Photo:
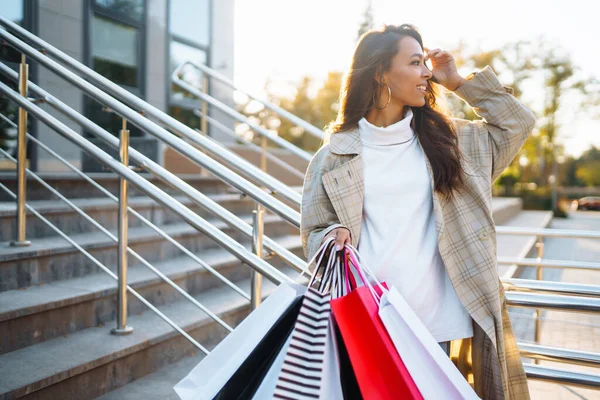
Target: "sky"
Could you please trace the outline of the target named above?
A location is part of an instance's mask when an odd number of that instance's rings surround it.
[[[349,65],[356,41],[356,35],[367,0],[235,0],[234,80],[238,86],[255,94],[262,94],[265,81],[269,78],[272,90],[282,92],[303,76],[310,75],[322,81],[330,70],[345,71]],[[592,0],[505,0],[501,1],[443,0],[416,1],[372,0],[375,25],[410,23],[417,26],[428,48],[454,49],[461,40],[471,49],[490,50],[510,42],[543,37],[568,52],[582,77],[595,76],[600,78],[600,52],[596,46],[600,37],[600,2]],[[561,128],[559,141],[564,143],[567,154],[578,156],[592,144],[600,148],[600,119],[594,119],[566,107],[560,118]],[[524,94],[524,100],[532,104],[540,104],[544,93],[532,91]]]

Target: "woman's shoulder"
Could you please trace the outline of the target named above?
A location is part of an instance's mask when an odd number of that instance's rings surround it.
[[[330,143],[324,143],[313,156],[309,164],[308,170],[313,173],[317,172],[317,171],[323,174],[328,172],[334,169],[345,162],[348,157],[344,155],[337,154],[336,152],[332,151]]]

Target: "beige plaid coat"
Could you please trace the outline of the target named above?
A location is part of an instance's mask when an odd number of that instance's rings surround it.
[[[465,157],[464,165],[467,187],[452,200],[444,200],[434,191],[433,199],[439,249],[452,283],[462,303],[474,321],[474,338],[452,342],[452,358],[482,399],[529,399],[528,385],[507,310],[503,289],[497,271],[496,235],[491,206],[491,185],[509,164],[527,139],[535,124],[534,115],[502,86],[491,69],[487,67],[473,76],[455,93],[473,107],[482,120],[474,121],[453,119],[459,139],[459,146]],[[358,128],[332,135],[329,144],[323,146],[315,155],[308,168],[303,189],[301,231],[305,255],[311,258],[319,247],[324,236],[334,228],[344,226],[350,229],[353,244],[357,246],[360,239],[361,220],[364,195],[362,149]],[[431,183],[433,192],[433,177],[431,167],[427,160]]]

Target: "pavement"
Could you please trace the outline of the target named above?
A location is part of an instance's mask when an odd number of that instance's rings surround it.
[[[542,314],[542,323],[540,344],[577,350],[600,353],[600,314],[547,311]],[[545,246],[544,258],[595,262],[600,263],[600,240],[588,239],[546,238],[544,242]],[[600,391],[538,381],[530,380],[529,384],[532,400],[538,400],[600,400]],[[550,228],[600,231],[600,212],[588,211],[570,212],[568,219],[554,218],[550,224]],[[600,271],[565,269],[545,269],[543,279],[553,281],[600,285]],[[510,311],[516,336],[520,342],[532,342],[534,325],[533,310],[512,308]],[[542,361],[539,365],[595,374],[600,374],[600,369],[567,364]],[[535,279],[535,268],[526,268],[520,278]]]

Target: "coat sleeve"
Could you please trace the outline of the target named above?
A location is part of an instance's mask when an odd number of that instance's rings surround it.
[[[499,81],[492,69],[488,65],[454,92],[458,96],[469,104],[482,119],[474,121],[469,121],[461,119],[452,119],[458,134],[459,146],[464,155],[477,167],[491,177],[491,182],[495,181],[506,168],[514,158],[529,136],[535,125],[535,115],[511,94],[512,89],[504,87]]]
[[[329,153],[328,146],[324,146],[315,154],[309,165],[306,173],[303,187],[301,207],[301,223],[300,228],[304,255],[310,260],[318,250],[324,237],[334,229],[345,226],[341,224],[332,204],[326,192],[322,180],[323,173],[329,172],[323,170],[326,164],[325,160]]]

